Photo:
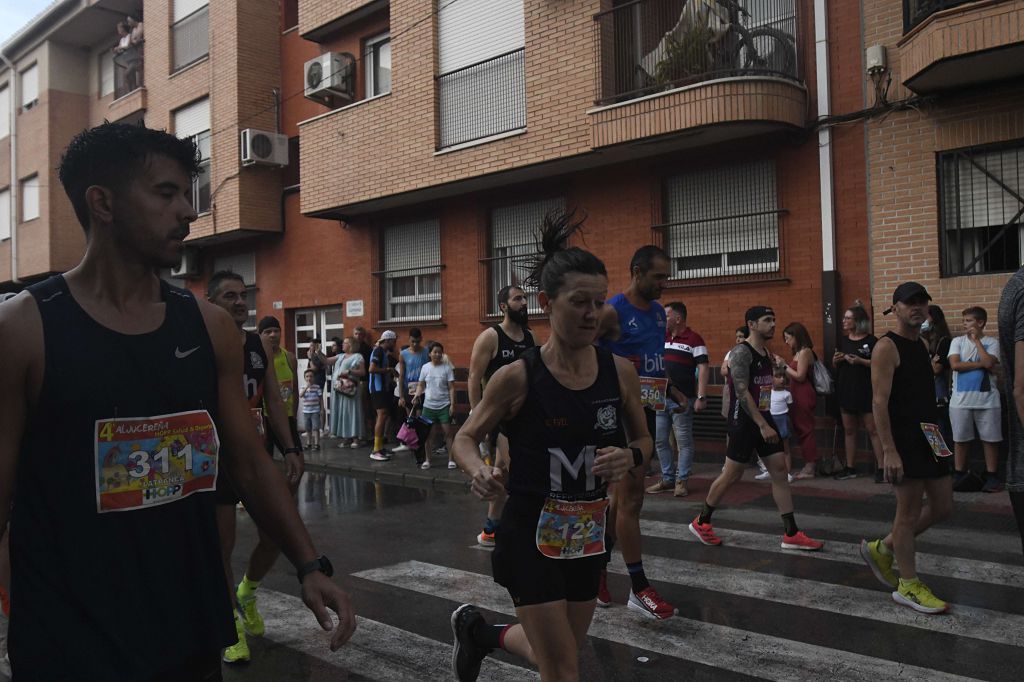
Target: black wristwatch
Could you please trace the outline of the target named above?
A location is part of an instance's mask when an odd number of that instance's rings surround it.
[[[302,583],[304,578],[311,573],[318,571],[330,578],[333,574],[333,567],[329,560],[324,555],[320,555],[315,559],[299,567],[297,573],[297,577],[300,584]]]
[[[634,467],[640,467],[643,463],[643,457],[642,450],[637,447],[631,447],[631,449],[633,456]]]
[[[284,455],[295,454],[302,455],[303,453],[302,449],[299,447],[284,448]]]

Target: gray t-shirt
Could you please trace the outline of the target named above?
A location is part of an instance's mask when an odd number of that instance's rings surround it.
[[[998,328],[1003,355],[1002,360],[1004,380],[1008,398],[1009,428],[1009,456],[1007,466],[1007,490],[1024,493],[1024,434],[1013,397],[1015,362],[1015,343],[1024,341],[1024,267],[1010,278],[1003,291],[998,310]]]

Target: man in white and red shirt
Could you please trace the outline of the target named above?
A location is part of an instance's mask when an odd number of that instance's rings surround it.
[[[706,406],[706,391],[709,371],[708,350],[702,337],[687,326],[687,308],[681,301],[666,305],[666,336],[664,359],[666,374],[669,380],[669,397],[665,409],[657,414],[656,449],[662,471],[662,480],[647,489],[648,493],[659,493],[673,490],[676,497],[688,495],[686,482],[689,477],[694,455],[693,416],[695,411],[702,411]],[[677,464],[673,472],[673,454],[669,437],[670,426],[674,431],[679,450]]]

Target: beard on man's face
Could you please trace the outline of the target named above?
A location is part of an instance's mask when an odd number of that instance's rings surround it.
[[[518,310],[508,309],[508,316],[511,321],[521,326],[525,326],[528,324],[529,314],[527,306],[524,306]]]

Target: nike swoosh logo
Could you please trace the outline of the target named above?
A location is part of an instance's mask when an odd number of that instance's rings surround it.
[[[187,357],[198,350],[199,348],[198,346],[183,352],[176,347],[175,352],[175,357],[179,359],[183,359]]]

